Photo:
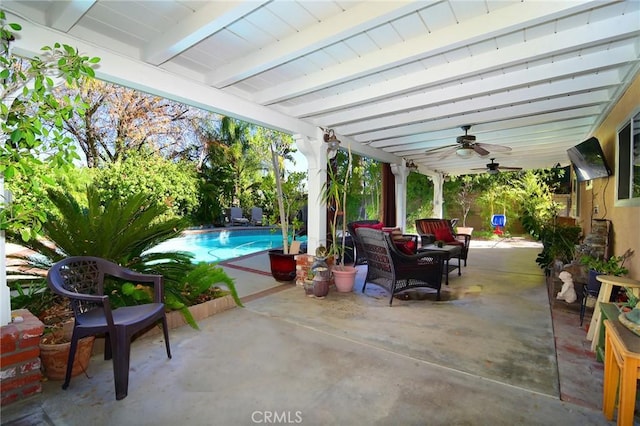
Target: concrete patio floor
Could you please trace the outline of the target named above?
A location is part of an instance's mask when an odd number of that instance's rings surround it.
[[[97,356],[92,359],[87,375],[75,377],[67,391],[60,390],[60,382],[44,382],[42,394],[2,409],[2,425],[244,425],[267,423],[366,425],[595,425],[608,424],[600,410],[602,371],[589,352],[574,348],[588,347],[575,304],[550,303],[544,275],[534,261],[539,248],[500,243],[496,247],[473,245],[461,278],[452,272],[449,286],[443,287],[442,301],[436,302],[430,290],[414,291],[409,298],[396,298],[390,309],[386,292],[371,284],[361,293],[366,267],[360,267],[355,292],[344,294],[333,291],[323,300],[305,297],[302,289],[277,283],[264,273],[266,256],[245,260],[225,269],[234,277],[246,308],[236,308],[200,321],[200,331],[185,327],[170,331],[173,359],[167,360],[161,336],[139,339],[133,344],[128,398],[115,401],[111,363]]]

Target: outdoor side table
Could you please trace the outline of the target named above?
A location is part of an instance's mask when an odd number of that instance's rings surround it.
[[[595,351],[598,344],[602,316],[599,304],[609,302],[613,286],[618,286],[633,289],[634,294],[638,295],[640,290],[640,281],[629,278],[609,275],[599,275],[595,278],[602,283],[594,309],[593,317],[592,317],[587,335],[587,340],[592,340],[591,351]]]
[[[461,257],[462,253],[461,246],[455,245],[444,245],[443,247],[439,247],[434,244],[431,244],[420,247],[417,252],[432,251],[438,251],[444,253],[445,266],[444,273],[446,277],[445,285],[449,285],[449,273],[458,268],[458,276],[462,275],[461,274]],[[450,264],[450,258],[457,258],[457,265],[453,264]]]
[[[616,401],[616,395],[618,395],[617,426],[633,425],[636,397],[636,391],[637,381],[640,377],[640,337],[634,334],[616,319],[604,321],[605,329],[605,353],[603,399],[603,412],[607,420],[612,420]]]

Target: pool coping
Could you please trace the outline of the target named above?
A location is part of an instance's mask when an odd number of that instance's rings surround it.
[[[242,256],[224,260],[217,263],[220,266],[231,268],[243,271],[248,272],[259,274],[265,276],[271,276],[271,272],[268,272],[239,265],[233,263],[249,258],[257,256],[263,255],[270,250],[261,251]]]

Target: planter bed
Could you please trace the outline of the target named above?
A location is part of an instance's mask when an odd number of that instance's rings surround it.
[[[197,323],[201,320],[219,313],[236,307],[236,303],[231,295],[226,296],[208,301],[188,308]],[[167,323],[170,330],[184,326],[188,326],[182,314],[178,311],[172,311],[167,313]],[[137,338],[147,338],[152,337],[163,334],[159,326],[155,326]],[[94,347],[92,355],[101,354],[104,352],[104,338],[97,338]]]

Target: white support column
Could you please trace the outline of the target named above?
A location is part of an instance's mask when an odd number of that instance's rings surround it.
[[[429,175],[433,182],[434,186],[433,209],[433,216],[437,218],[443,218],[443,205],[444,201],[443,197],[443,193],[444,175],[440,173],[429,174]]]
[[[314,254],[316,249],[320,244],[326,246],[326,231],[327,215],[326,204],[321,196],[322,189],[326,183],[327,167],[327,155],[326,146],[322,138],[323,132],[318,128],[318,137],[314,139],[306,137],[300,134],[293,135],[297,147],[300,151],[306,157],[308,166],[308,221],[307,228],[308,246],[307,253]]]
[[[410,172],[410,170],[406,167],[406,163],[404,160],[402,164],[391,164],[391,170],[395,178],[395,194],[396,216],[396,222],[395,226],[405,231],[406,227],[406,198],[407,178]]]
[[[0,263],[0,326],[8,325],[11,321],[10,290],[7,283],[6,272],[6,246],[5,231],[0,231],[0,258],[3,260]],[[5,191],[4,179],[4,175],[0,172],[0,209],[7,207],[9,202],[8,191]],[[0,147],[4,147],[8,136],[4,133],[0,135]],[[6,102],[14,101],[12,99],[9,101],[7,98]],[[11,104],[8,102],[7,106]]]
[[[0,264],[0,326],[8,325],[11,321],[10,289],[7,284],[6,273],[6,247],[5,232],[0,230],[0,257],[2,261]],[[0,173],[0,201],[3,205],[5,202],[5,198],[4,179]]]

